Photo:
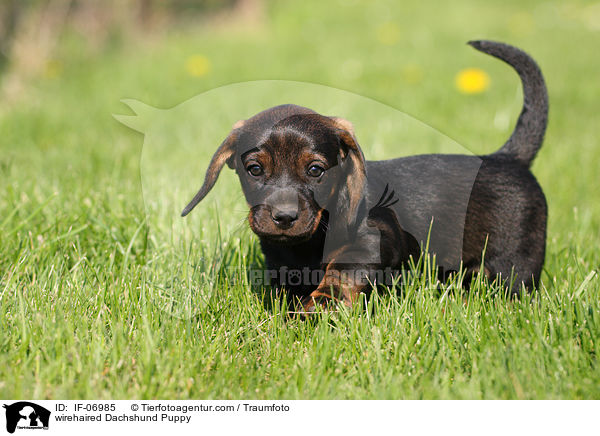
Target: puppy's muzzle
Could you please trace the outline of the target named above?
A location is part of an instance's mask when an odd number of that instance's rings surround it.
[[[298,213],[297,208],[293,209],[289,207],[283,208],[285,209],[273,208],[271,210],[271,217],[277,226],[282,229],[287,229],[291,228],[298,217]]]
[[[297,220],[299,211],[299,200],[297,192],[292,189],[285,189],[285,188],[276,191],[267,198],[266,202],[270,209],[270,214],[273,221],[277,227],[283,230],[286,230],[292,227]]]

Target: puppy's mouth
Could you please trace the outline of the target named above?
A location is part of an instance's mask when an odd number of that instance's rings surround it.
[[[296,235],[292,236],[284,234],[277,235],[271,234],[262,234],[264,235],[259,235],[271,242],[278,245],[294,245],[299,244],[305,242],[311,238],[312,234]]]
[[[316,231],[320,223],[322,216],[322,210],[318,210],[316,214],[310,214],[311,216],[306,216],[307,214],[303,214],[291,228],[286,229],[282,229],[276,226],[271,220],[270,215],[259,209],[251,209],[248,218],[250,227],[255,234],[261,238],[263,238],[276,245],[296,245],[310,240],[313,235]]]

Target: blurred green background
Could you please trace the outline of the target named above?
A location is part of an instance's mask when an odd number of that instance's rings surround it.
[[[600,41],[600,4],[580,1],[513,1],[497,2],[455,1],[451,5],[423,2],[363,2],[358,0],[269,2],[258,0],[228,1],[97,1],[75,0],[30,1],[5,1],[0,8],[2,48],[0,125],[2,177],[18,178],[19,190],[47,195],[54,191],[81,188],[81,173],[94,174],[94,181],[122,179],[122,189],[138,190],[137,158],[143,140],[113,120],[110,114],[127,112],[119,102],[123,98],[135,98],[157,107],[168,108],[215,87],[243,81],[269,79],[305,81],[347,90],[380,101],[416,117],[478,154],[496,150],[510,133],[522,104],[517,76],[502,63],[476,52],[464,44],[471,39],[486,38],[508,42],[529,52],[537,60],[546,76],[552,109],[546,140],[533,168],[547,194],[550,206],[550,238],[570,226],[575,206],[583,214],[596,207],[589,187],[596,182],[598,163],[596,117],[599,94],[597,48]],[[490,85],[483,93],[463,94],[454,86],[457,73],[469,67],[482,68],[490,77]],[[43,174],[43,187],[35,182]]]
[[[339,0],[329,1],[47,0],[1,0],[0,15],[0,397],[209,397],[368,398],[562,398],[598,397],[597,336],[598,283],[600,211],[598,196],[598,102],[600,98],[600,2],[511,0],[499,1],[456,0],[452,2]],[[545,75],[550,97],[550,120],[545,142],[532,168],[549,201],[548,252],[543,276],[543,310],[493,302],[500,318],[479,329],[478,309],[470,313],[460,300],[443,314],[438,300],[429,301],[423,317],[409,305],[401,319],[422,320],[422,328],[409,321],[401,335],[356,317],[365,344],[325,325],[320,327],[321,343],[312,342],[311,326],[299,326],[300,335],[270,315],[241,308],[260,306],[240,286],[234,299],[215,302],[219,310],[204,312],[198,324],[171,318],[145,304],[148,264],[166,247],[175,258],[165,263],[167,273],[179,264],[179,247],[167,240],[154,240],[147,234],[140,168],[143,136],[117,122],[111,114],[132,114],[119,100],[130,97],[159,108],[170,108],[203,92],[239,82],[268,79],[310,82],[359,94],[405,112],[475,153],[495,152],[509,136],[522,105],[519,79],[509,67],[466,46],[470,39],[495,39],[520,47],[535,58]],[[367,159],[433,151],[431,141],[420,142],[416,129],[409,148],[402,148],[404,137],[380,149],[362,141]],[[369,333],[378,329],[400,359],[379,382],[368,374],[382,352]],[[230,263],[240,266],[259,256],[249,233],[227,248]],[[449,339],[423,340],[429,351],[418,354],[417,346],[431,316],[456,336],[456,345]],[[223,193],[240,191],[232,174],[219,181]],[[321,369],[321,355],[349,365]],[[281,380],[296,379],[297,385],[268,378],[279,367]],[[243,348],[246,379],[236,369]],[[472,355],[462,348],[465,338],[474,338]],[[199,244],[220,243],[212,231]],[[460,87],[456,82],[471,70],[473,77]],[[344,350],[356,341],[367,351]],[[214,125],[230,126],[231,120],[219,119]],[[402,317],[391,311],[390,326]],[[437,361],[421,371],[422,361]],[[473,321],[474,334],[463,319]],[[229,201],[214,194],[211,201]]]

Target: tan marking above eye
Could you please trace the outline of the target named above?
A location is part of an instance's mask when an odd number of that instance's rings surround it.
[[[298,165],[305,170],[311,165],[318,165],[326,169],[330,166],[325,156],[312,152],[303,152],[298,160]]]
[[[243,164],[247,169],[249,165],[255,164],[260,165],[263,169],[265,173],[270,172],[272,164],[272,159],[270,153],[264,150],[260,149],[247,154],[243,156],[242,160]]]

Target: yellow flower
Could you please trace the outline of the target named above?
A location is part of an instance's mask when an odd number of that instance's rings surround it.
[[[399,41],[400,37],[400,29],[398,25],[392,22],[387,22],[380,25],[377,29],[377,38],[379,42],[385,45],[395,45]]]
[[[193,55],[187,58],[186,63],[186,70],[189,75],[196,77],[200,77],[204,76],[210,72],[211,68],[211,63],[209,59],[202,55],[196,54],[198,55]]]
[[[475,94],[483,92],[488,89],[490,82],[490,77],[486,72],[478,68],[468,68],[460,71],[455,78],[455,86],[461,93],[470,94]]]

